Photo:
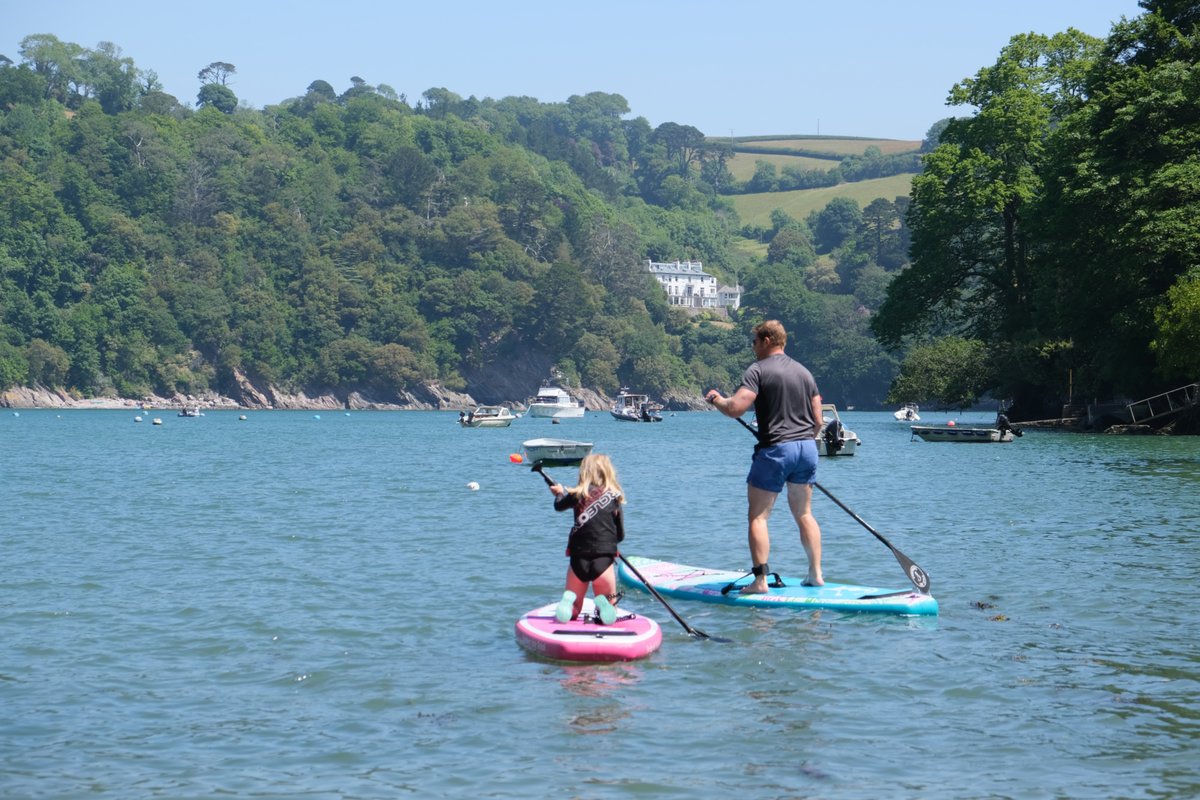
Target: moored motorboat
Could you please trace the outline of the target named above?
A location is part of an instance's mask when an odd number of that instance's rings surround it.
[[[566,418],[578,418],[584,416],[585,408],[583,403],[574,399],[568,392],[555,385],[543,385],[538,391],[537,395],[528,402],[528,415],[532,417],[561,419]]]
[[[461,412],[458,421],[461,426],[472,428],[499,428],[508,427],[516,418],[507,407],[482,405],[470,412]]]
[[[661,407],[651,403],[648,395],[633,393],[623,387],[620,391],[611,409],[612,415],[616,420],[638,422],[662,422],[662,417],[659,412]]]
[[[919,406],[914,403],[906,403],[894,413],[894,418],[899,421],[903,421],[916,422],[920,421],[919,410]]]
[[[861,441],[855,433],[844,426],[834,404],[822,404],[822,427],[817,437],[817,448],[819,456],[847,456],[854,455]]]

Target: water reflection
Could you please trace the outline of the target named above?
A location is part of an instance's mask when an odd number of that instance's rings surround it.
[[[575,696],[604,702],[587,704],[586,708],[568,717],[567,724],[574,732],[587,735],[616,733],[622,722],[631,716],[631,708],[624,696],[626,690],[641,682],[643,677],[642,667],[636,664],[623,662],[614,664],[594,664],[564,665],[560,667],[559,683],[562,687]]]

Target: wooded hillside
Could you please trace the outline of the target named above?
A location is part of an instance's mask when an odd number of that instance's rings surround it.
[[[756,319],[777,318],[790,330],[789,353],[812,368],[827,399],[844,405],[931,399],[946,405],[968,404],[984,395],[1015,398],[1022,415],[1056,413],[1069,398],[1143,397],[1200,377],[1200,13],[1194,2],[1143,0],[1144,14],[1116,25],[1106,41],[1069,31],[1014,36],[991,65],[950,88],[950,104],[974,109],[968,116],[934,122],[919,152],[884,153],[876,144],[842,158],[833,170],[780,169],[766,159],[743,181],[732,174],[733,144],[672,121],[653,128],[617,94],[593,93],[550,104],[526,97],[465,99],[444,88],[430,89],[416,102],[355,78],[341,90],[318,78],[299,95],[259,110],[240,107],[228,81],[237,66],[216,61],[199,70],[196,100],[172,98],[113,44],[89,49],[44,35],[26,37],[17,60],[0,57],[0,385],[56,385],[81,394],[233,391],[242,375],[258,385],[394,399],[431,384],[497,402],[524,399],[553,366],[573,384],[611,393],[624,384],[661,397],[734,387],[750,356],[745,332]],[[724,283],[744,286],[743,307],[731,320],[676,310],[640,266],[646,261],[699,260]],[[798,217],[777,206],[741,221],[731,198],[764,197],[910,173],[912,192],[860,203],[842,194]],[[745,144],[818,159],[789,136]]]
[[[111,45],[92,50],[42,34],[24,39],[20,60],[0,70],[0,385],[59,385],[81,394],[236,393],[238,378],[287,389],[393,398],[430,383],[495,402],[525,399],[554,365],[573,383],[609,393],[626,384],[660,396],[734,384],[749,357],[743,329],[670,309],[661,288],[641,270],[645,260],[699,259],[724,282],[746,285],[750,316],[767,314],[769,286],[731,245],[740,223],[723,191],[735,186],[724,164],[728,154],[692,127],[668,122],[653,129],[618,95],[595,93],[546,104],[531,98],[464,99],[445,89],[430,89],[413,105],[390,90],[356,81],[339,91],[323,80],[311,81],[302,95],[259,110],[240,107],[227,82],[237,66],[216,61],[200,71],[196,108],[159,91],[152,76]],[[816,287],[797,287],[814,311],[801,350],[824,369],[830,391],[857,390],[881,399],[895,364],[873,343],[860,302],[847,292],[823,293],[842,281],[831,268]],[[816,252],[806,235],[804,242],[779,243],[770,263],[795,269]],[[833,332],[873,355],[868,364],[837,359]],[[857,208],[829,228],[829,243],[842,243],[858,223]],[[870,283],[871,307],[881,302],[881,279]]]

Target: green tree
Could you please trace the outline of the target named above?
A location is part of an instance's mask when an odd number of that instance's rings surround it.
[[[28,377],[32,382],[49,387],[59,387],[64,384],[70,368],[70,358],[64,350],[39,338],[35,338],[26,346],[26,358],[28,365]]]
[[[1195,3],[1150,0],[1142,4],[1148,13],[1116,25],[1083,86],[1089,101],[1064,121],[1051,138],[1053,160],[1047,176],[1048,191],[1037,215],[1044,225],[1048,267],[1037,304],[1047,310],[1042,325],[1057,337],[1071,341],[1077,388],[1092,395],[1147,393],[1160,379],[1196,378],[1180,374],[1179,351],[1171,344],[1182,331],[1171,307],[1186,308],[1190,282],[1180,279],[1194,267],[1200,247],[1200,34]],[[1167,360],[1157,366],[1152,354]]]
[[[219,83],[210,83],[202,86],[197,96],[197,106],[203,108],[213,108],[226,114],[232,114],[236,109],[238,102],[237,96],[229,87]]]
[[[813,241],[818,252],[825,253],[833,250],[840,246],[856,233],[862,222],[862,211],[856,200],[846,197],[835,197],[823,209],[811,213],[807,222],[813,236]]]
[[[203,84],[213,84],[223,86],[228,85],[229,80],[237,71],[235,65],[225,62],[217,61],[211,63],[199,71],[196,78]]]
[[[1195,381],[1200,374],[1200,271],[1194,271],[1179,280],[1167,293],[1164,301],[1154,313],[1159,335],[1151,342],[1151,350],[1157,355],[1160,373],[1167,379]]]
[[[1051,37],[1027,33],[1012,38],[994,65],[959,83],[950,92],[948,104],[976,106],[975,116],[951,120],[941,133],[939,146],[925,157],[925,171],[914,179],[908,220],[912,230],[912,264],[892,281],[888,295],[871,325],[883,344],[896,348],[905,336],[931,331],[954,332],[1001,348],[1022,339],[1021,333],[1031,329],[1036,245],[1029,219],[1032,204],[1045,189],[1040,174],[1046,163],[1046,140],[1053,128],[1082,103],[1082,77],[1102,43],[1073,29]]]
[[[15,386],[23,386],[29,384],[28,359],[21,349],[4,338],[0,338],[0,392]]]
[[[620,355],[612,342],[607,339],[590,332],[585,332],[580,337],[574,349],[581,364],[580,377],[585,384],[611,393],[620,388],[617,372],[621,360]]]
[[[987,346],[981,341],[948,336],[932,342],[918,345],[910,349],[900,365],[900,372],[892,383],[886,399],[890,403],[923,402],[933,401],[940,408],[964,409],[974,405],[989,387],[989,368],[987,362]]]
[[[101,42],[94,51],[90,52],[84,62],[87,77],[91,84],[93,93],[106,114],[117,114],[132,109],[136,104],[141,93],[139,82],[140,74],[131,58],[123,57],[121,49],[111,42]]]
[[[664,145],[667,159],[674,163],[676,174],[685,179],[690,179],[693,165],[698,162],[702,154],[707,148],[707,142],[702,132],[692,126],[666,122],[656,128],[653,135],[654,140]]]
[[[19,52],[34,72],[45,80],[46,96],[72,108],[77,107],[84,98],[77,90],[85,84],[83,73],[83,57],[86,49],[74,43],[63,42],[51,34],[34,34],[21,39]]]
[[[907,262],[907,255],[902,249],[901,229],[902,223],[897,206],[884,198],[876,198],[862,210],[862,229],[859,237],[871,256],[872,262],[890,271],[897,270]]]
[[[778,229],[768,245],[767,256],[768,261],[772,263],[785,263],[798,268],[804,268],[811,264],[816,258],[815,250],[807,234],[806,229],[797,223],[786,226]]]

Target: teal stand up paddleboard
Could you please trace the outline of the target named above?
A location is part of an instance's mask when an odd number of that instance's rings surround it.
[[[749,583],[750,577],[743,572],[705,568],[635,556],[626,556],[628,560],[648,583],[660,594],[674,599],[693,600],[734,606],[807,609],[831,609],[843,611],[883,613],[906,615],[937,615],[938,603],[931,595],[918,592],[911,588],[888,588],[828,582],[820,587],[803,586],[801,578],[782,577],[778,581],[772,576],[768,593],[744,595],[739,593],[739,587]],[[631,588],[645,590],[644,583],[621,560],[618,564],[618,575],[620,582]]]

